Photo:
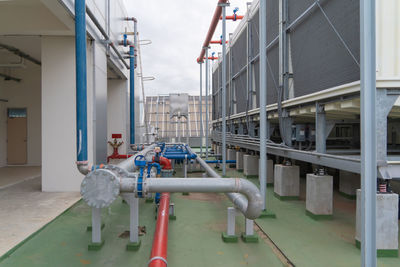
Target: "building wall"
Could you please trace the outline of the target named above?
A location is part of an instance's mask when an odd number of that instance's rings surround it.
[[[0,130],[0,167],[7,165],[7,108],[27,108],[27,165],[37,166],[41,166],[41,82],[41,67],[26,60],[26,68],[13,69],[12,75],[21,79],[20,82],[0,80],[0,98],[8,100],[8,102],[1,102],[0,107],[0,121],[1,125]]]
[[[107,100],[107,140],[111,140],[111,135],[115,133],[116,134],[122,134],[122,140],[124,143],[119,149],[119,154],[126,154],[129,141],[129,129],[126,128],[127,112],[125,111],[129,108],[126,100],[127,96],[128,82],[127,80],[108,80],[107,84],[108,88]],[[111,146],[107,144],[107,154],[110,155],[112,154],[113,150]]]
[[[6,103],[0,101],[0,167],[6,166],[7,162],[7,150],[6,135],[7,130],[6,109]]]
[[[74,37],[42,37],[42,137],[42,191],[79,191],[80,185],[83,175],[78,172],[76,165],[76,114],[75,67],[75,41]],[[91,113],[93,109],[91,98],[93,96],[91,78],[92,68],[90,62],[92,63],[90,46],[88,46],[88,118],[88,142],[89,162],[93,160],[93,120]]]

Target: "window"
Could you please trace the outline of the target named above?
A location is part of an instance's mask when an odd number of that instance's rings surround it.
[[[9,108],[8,111],[8,118],[26,118],[27,116],[27,109],[25,108]]]

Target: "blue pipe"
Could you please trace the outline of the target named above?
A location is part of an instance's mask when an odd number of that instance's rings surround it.
[[[77,161],[80,162],[87,162],[88,158],[87,145],[87,78],[86,55],[86,5],[85,0],[75,0],[75,34],[76,56],[76,115]]]
[[[165,155],[164,153],[164,157],[166,157],[168,159],[194,159],[198,156],[194,155],[180,154],[169,154]]]
[[[134,72],[135,68],[134,47],[130,46],[129,54],[130,62],[130,144],[135,144],[135,113],[134,109],[135,103],[134,104],[135,98],[135,93],[134,91],[135,85],[134,81],[135,77]]]
[[[205,160],[206,163],[222,163],[222,160]],[[236,160],[226,160],[226,163],[229,164],[236,164]]]

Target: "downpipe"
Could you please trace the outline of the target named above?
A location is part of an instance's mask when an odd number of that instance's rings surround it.
[[[87,136],[87,79],[86,56],[86,5],[85,0],[75,0],[75,26],[76,72],[76,131],[77,167],[80,172],[85,175],[89,173],[91,168],[88,161]]]

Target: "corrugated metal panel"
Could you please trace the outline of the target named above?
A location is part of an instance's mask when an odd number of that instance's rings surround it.
[[[232,50],[231,48],[233,58],[232,59],[232,71],[233,71],[232,75],[234,75],[239,72],[240,69],[247,64],[247,32],[245,29],[239,36],[236,42],[232,45]]]
[[[291,46],[292,50],[295,97],[305,95],[325,89],[347,83],[355,81],[360,79],[359,73],[359,67],[349,54],[328,22],[319,9],[316,9],[313,13],[301,22],[294,30],[291,34]],[[360,40],[359,33],[359,0],[336,0],[334,1],[325,1],[322,6],[328,16],[337,30],[345,41],[356,58],[359,62],[359,44]]]
[[[235,91],[236,89],[237,108],[237,112],[243,112],[246,110],[247,102],[247,74],[248,73],[244,72],[242,74],[237,77],[234,81]]]

